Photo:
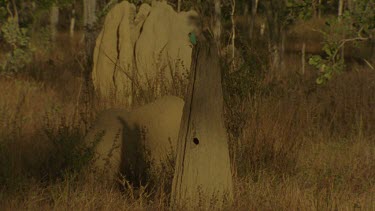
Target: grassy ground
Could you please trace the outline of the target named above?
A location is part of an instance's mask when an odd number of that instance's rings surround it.
[[[269,73],[249,76],[245,84],[250,84],[245,95],[238,94],[244,87],[238,87],[238,78],[231,76],[225,80],[226,98],[227,106],[225,110],[231,152],[233,176],[235,187],[235,202],[227,210],[375,210],[375,72],[367,67],[353,64],[347,71],[333,79],[328,84],[319,86],[314,83],[316,76],[315,70],[308,68],[305,75],[300,75],[300,57],[295,55],[288,55],[285,64],[288,68],[276,78]],[[52,209],[63,210],[124,210],[160,210],[168,209],[169,192],[167,187],[171,182],[171,175],[162,171],[156,173],[156,185],[134,189],[121,179],[116,185],[100,174],[96,173],[90,168],[89,161],[90,154],[85,151],[82,138],[89,123],[83,104],[78,99],[82,82],[80,72],[79,52],[69,53],[69,51],[52,54],[50,60],[37,61],[31,66],[29,75],[10,78],[1,76],[0,83],[0,206],[1,210],[48,210]],[[252,59],[263,55],[259,53],[248,58]],[[260,65],[259,70],[266,68]]]

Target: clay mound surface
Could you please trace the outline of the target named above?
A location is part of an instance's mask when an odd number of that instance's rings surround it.
[[[182,12],[178,13],[169,5],[165,2],[153,2],[152,6],[146,4],[142,4],[137,11],[136,6],[126,1],[123,1],[112,8],[106,16],[103,28],[97,39],[94,54],[94,65],[92,73],[92,77],[95,89],[100,96],[109,99],[116,99],[121,101],[125,101],[131,104],[133,93],[140,89],[148,89],[150,85],[157,89],[160,88],[160,84],[169,87],[174,76],[178,74],[187,74],[190,69],[192,47],[190,43],[188,34],[196,29],[195,25],[189,21],[191,16],[196,17],[199,15],[194,11]]]

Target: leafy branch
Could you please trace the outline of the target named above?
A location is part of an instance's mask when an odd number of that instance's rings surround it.
[[[350,43],[357,47],[360,42],[369,41],[374,33],[373,17],[375,19],[375,14],[374,10],[368,8],[374,8],[375,10],[374,4],[369,1],[365,4],[362,2],[358,4],[355,11],[346,11],[341,17],[328,20],[325,26],[322,30],[318,29],[314,29],[312,30],[323,34],[323,48],[324,56],[316,55],[311,56],[308,63],[319,70],[320,74],[315,82],[318,84],[322,84],[328,81],[336,74],[340,73],[345,69],[344,50],[345,45]]]

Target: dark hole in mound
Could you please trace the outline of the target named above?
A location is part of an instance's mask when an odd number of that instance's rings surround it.
[[[197,146],[199,143],[199,139],[198,138],[194,138],[193,141]]]

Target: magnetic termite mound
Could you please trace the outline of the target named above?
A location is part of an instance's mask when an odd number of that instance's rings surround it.
[[[161,86],[170,87],[173,79],[177,74],[187,73],[190,69],[192,48],[190,44],[188,35],[190,31],[194,31],[196,27],[190,19],[198,16],[195,11],[179,12],[174,11],[172,7],[165,2],[160,2],[154,1],[151,6],[147,4],[143,4],[137,8],[134,4],[132,4],[127,1],[122,1],[111,9],[107,15],[102,30],[97,39],[94,54],[94,64],[92,72],[92,79],[96,91],[101,98],[113,99],[130,104],[133,100],[132,96],[136,93],[149,88],[148,86],[160,91]]]

